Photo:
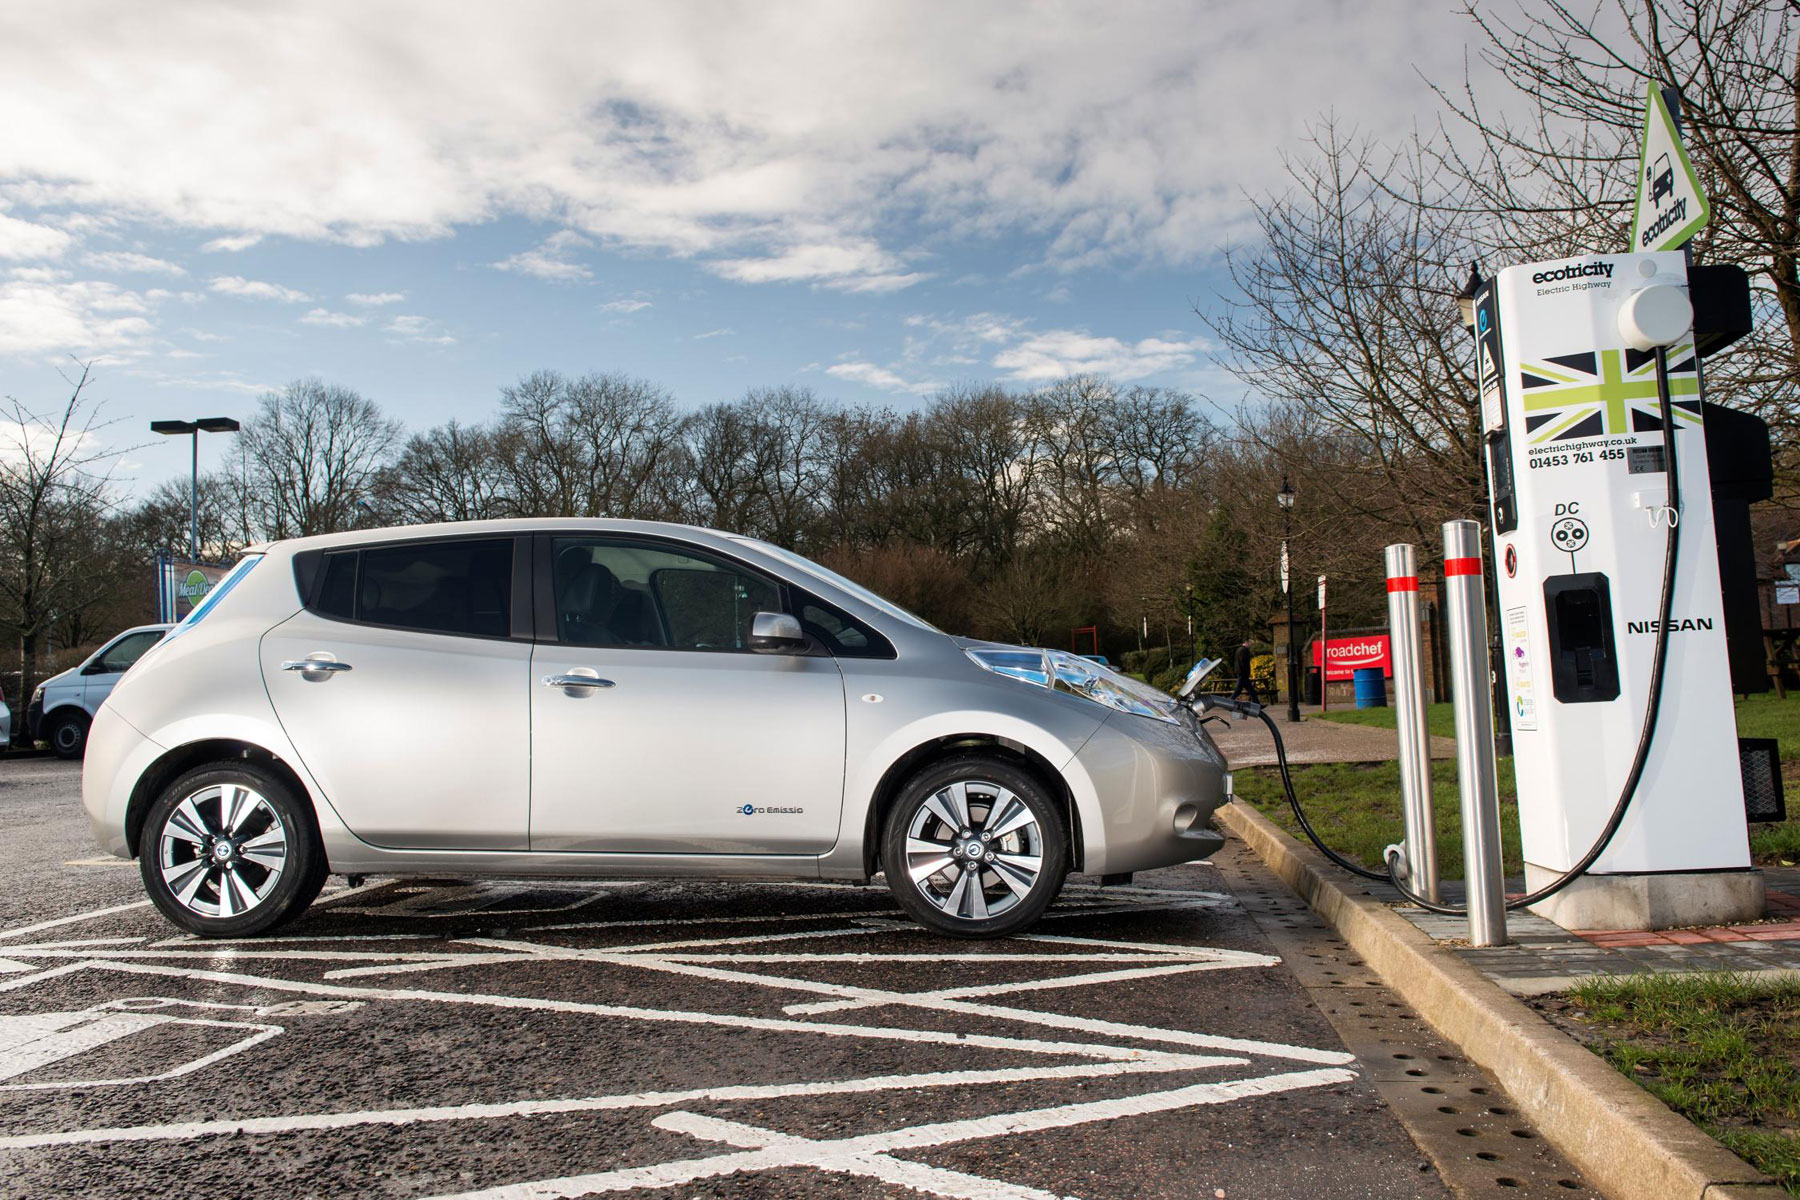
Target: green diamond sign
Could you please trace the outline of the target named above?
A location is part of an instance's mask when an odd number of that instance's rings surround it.
[[[1674,250],[1686,244],[1706,226],[1710,219],[1710,206],[1683,145],[1670,103],[1674,91],[1666,92],[1653,81],[1648,85],[1636,204],[1630,249],[1635,252]]]

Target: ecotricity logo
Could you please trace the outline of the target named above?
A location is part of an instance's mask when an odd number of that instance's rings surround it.
[[[1612,278],[1615,263],[1601,261],[1591,261],[1577,263],[1551,270],[1537,272],[1532,277],[1532,283],[1543,283],[1590,277]]]
[[[805,813],[802,807],[767,807],[744,804],[735,810],[743,815],[763,815],[767,814],[786,815],[797,815]]]

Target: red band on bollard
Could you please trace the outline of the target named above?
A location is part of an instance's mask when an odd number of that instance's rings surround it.
[[[1419,586],[1417,575],[1391,577],[1387,581],[1387,592],[1417,591]]]
[[[1446,577],[1461,576],[1479,576],[1481,572],[1481,560],[1477,557],[1447,558],[1444,563],[1444,573]]]

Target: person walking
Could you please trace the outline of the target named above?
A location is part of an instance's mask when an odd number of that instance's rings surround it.
[[[1234,700],[1242,694],[1247,694],[1250,701],[1254,703],[1260,703],[1251,671],[1252,654],[1251,649],[1252,642],[1250,638],[1245,638],[1236,650],[1234,666],[1236,677],[1235,686],[1230,698]]]

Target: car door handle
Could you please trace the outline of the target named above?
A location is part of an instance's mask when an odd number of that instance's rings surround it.
[[[546,675],[542,681],[545,686],[556,688],[611,688],[615,686],[614,681],[593,675],[577,674]]]
[[[281,663],[281,669],[285,671],[297,671],[307,673],[343,672],[353,670],[351,664],[334,660],[309,658],[298,660],[289,660]]]

